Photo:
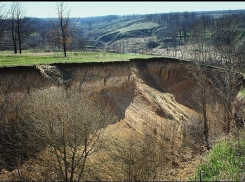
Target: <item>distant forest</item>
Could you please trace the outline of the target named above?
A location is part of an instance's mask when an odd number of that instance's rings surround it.
[[[206,45],[211,45],[211,47],[218,50],[223,46],[229,46],[234,45],[235,53],[244,50],[245,21],[245,10],[227,10],[225,11],[189,12],[178,12],[138,15],[128,15],[120,16],[116,15],[82,18],[72,18],[64,15],[64,19],[69,20],[68,26],[73,26],[69,35],[69,41],[67,38],[67,50],[72,51],[80,51],[89,48],[106,51],[111,50],[106,47],[121,39],[141,37],[156,37],[146,43],[146,49],[152,49],[158,46],[166,49],[170,48],[175,49],[180,49],[177,47],[204,41]],[[57,18],[40,18],[26,17],[21,3],[15,3],[7,13],[2,4],[0,15],[0,51],[12,50],[16,53],[25,50],[57,51],[62,50],[62,44],[58,35],[59,31],[54,32],[53,22],[59,19],[59,15]],[[153,26],[149,28],[144,28],[136,30],[138,25],[144,24]],[[117,52],[126,53],[119,48],[114,46]],[[131,29],[125,30],[130,25]],[[132,30],[132,25],[136,28]]]

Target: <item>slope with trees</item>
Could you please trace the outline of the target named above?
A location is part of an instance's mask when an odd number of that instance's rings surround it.
[[[191,81],[197,86],[196,92],[192,93],[197,117],[189,118],[189,122],[183,130],[184,141],[194,136],[201,135],[194,139],[196,143],[205,144],[203,150],[212,148],[212,145],[219,136],[213,134],[217,123],[222,126],[221,131],[226,137],[233,134],[236,127],[235,135],[239,135],[244,126],[243,107],[237,108],[234,102],[241,79],[245,66],[244,56],[245,36],[244,11],[210,12],[176,12],[159,14],[120,16],[108,15],[110,16],[84,18],[78,23],[76,18],[70,18],[69,12],[64,14],[66,8],[64,3],[57,3],[57,17],[52,20],[25,17],[23,8],[19,2],[14,2],[11,7],[8,19],[4,12],[0,12],[1,38],[6,44],[11,43],[15,54],[22,53],[23,49],[33,49],[59,51],[61,48],[66,58],[68,50],[84,50],[86,44],[94,48],[104,48],[99,51],[116,51],[122,53],[153,53],[157,50],[162,51],[162,55],[191,60],[193,64],[188,65],[188,73],[191,77]],[[43,164],[46,171],[43,178],[69,181],[86,179],[84,170],[92,166],[86,166],[89,158],[102,147],[98,141],[103,135],[103,131],[108,124],[117,121],[111,109],[104,106],[100,103],[88,102],[81,97],[81,93],[71,93],[66,90],[57,90],[53,93],[44,91],[35,95],[28,95],[21,111],[21,122],[15,125],[3,114],[1,118],[1,168],[17,169],[19,177],[18,179],[24,180],[21,170],[22,164],[28,159],[45,148],[48,156]],[[120,156],[126,164],[124,178],[131,180],[155,180],[157,172],[162,166],[163,156],[159,154],[164,152],[160,142],[156,146],[156,130],[147,129],[143,132],[147,134],[139,139],[140,144],[134,144],[134,138],[128,143],[129,151],[124,155]],[[211,66],[221,73],[215,77],[211,78],[209,72]],[[147,91],[155,97],[163,91],[158,86],[154,89],[160,92]],[[216,97],[219,113],[209,100]],[[153,79],[152,75],[148,74],[142,81]],[[1,49],[10,49],[4,43]],[[148,97],[144,95],[145,102],[150,102]],[[142,63],[142,71],[148,67]],[[95,179],[99,176],[93,175]],[[192,122],[196,125],[191,126]]]

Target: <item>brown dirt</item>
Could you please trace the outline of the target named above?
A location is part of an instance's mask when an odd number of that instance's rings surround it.
[[[164,136],[164,146],[166,150],[164,154],[167,160],[162,173],[163,175],[158,178],[161,180],[169,180],[173,181],[180,180],[186,180],[194,174],[196,166],[200,160],[200,153],[186,146],[183,137],[183,127],[185,122],[188,122],[188,117],[196,112],[186,106],[192,101],[186,99],[187,94],[190,93],[193,86],[184,76],[186,72],[186,68],[175,60],[170,60],[162,61],[156,60],[144,61],[140,60],[134,62],[85,64],[81,65],[76,64],[58,65],[59,73],[58,75],[61,80],[61,74],[66,79],[68,87],[79,91],[85,95],[89,95],[108,102],[114,108],[120,119],[117,123],[107,126],[105,133],[108,137],[106,150],[94,156],[90,161],[102,161],[104,167],[96,170],[100,173],[103,180],[122,180],[122,167],[120,164],[120,152],[124,152],[128,140],[134,132],[139,135],[143,135],[144,129],[147,125],[154,130],[159,138],[162,131]],[[22,73],[16,74],[15,70],[11,72],[0,72],[8,79],[0,80],[0,90],[7,88],[6,80],[17,79],[14,83],[7,81],[10,86],[9,93],[19,92],[25,94],[27,88],[31,87],[31,92],[48,90],[60,87],[53,82],[46,85],[42,81],[48,79],[40,73],[50,73],[43,67],[38,70],[31,68],[25,68],[28,72],[32,71],[30,75]],[[22,168],[23,172],[30,176],[28,179],[41,179],[41,173],[42,169],[38,165],[38,161],[33,160],[25,163]],[[9,172],[2,170],[0,175],[0,179],[15,179],[17,171]],[[39,157],[44,159],[46,155],[44,150]],[[41,80],[40,83],[34,80]],[[31,164],[33,169],[29,169]],[[30,80],[28,83],[26,77]]]

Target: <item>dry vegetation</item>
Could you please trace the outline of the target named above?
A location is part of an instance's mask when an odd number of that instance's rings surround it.
[[[25,171],[19,170],[24,162],[32,155],[36,152],[46,153],[40,164],[41,169],[46,171],[43,172],[44,176],[35,175],[34,179],[47,180],[64,180],[66,181],[79,180],[83,179],[84,175],[86,161],[93,153],[98,151],[101,147],[98,141],[102,135],[104,129],[107,125],[115,123],[118,120],[111,108],[101,103],[100,104],[88,99],[82,98],[81,94],[61,89],[56,90],[48,90],[28,96],[22,104],[19,121],[13,124],[6,118],[6,123],[3,125],[5,134],[1,135],[2,143],[2,147],[6,147],[10,150],[9,145],[13,147],[14,151],[5,153],[1,153],[5,163],[14,169],[17,165],[18,171],[18,179],[23,180],[32,180]],[[9,139],[8,134],[13,137]],[[10,162],[8,158],[13,158]],[[10,127],[11,127],[15,130],[13,132]],[[15,143],[19,146],[13,146]]]
[[[92,42],[99,39],[106,41],[99,46],[105,50],[98,52],[67,52],[68,44],[75,50],[83,49],[82,36],[73,34],[76,38],[72,40],[72,36],[55,36],[63,27],[58,27],[53,21],[54,29],[46,31],[50,34],[34,33],[31,37],[35,35],[43,36],[43,52],[32,50],[22,50],[22,36],[12,24],[12,30],[0,28],[3,33],[8,31],[13,36],[18,36],[13,39],[14,54],[7,51],[2,51],[0,57],[0,67],[19,66],[35,66],[47,82],[41,84],[49,84],[46,88],[31,89],[36,80],[24,73],[25,84],[10,74],[7,78],[3,77],[1,82],[0,129],[0,179],[5,180],[40,180],[85,181],[110,180],[139,181],[188,180],[195,172],[194,168],[200,162],[195,179],[204,180],[239,180],[244,179],[244,173],[234,171],[244,169],[244,138],[242,134],[244,127],[244,92],[237,97],[238,92],[244,85],[244,80],[241,73],[244,73],[244,31],[242,19],[243,15],[230,14],[219,17],[200,15],[186,12],[182,14],[174,13],[159,15],[149,15],[145,22],[130,20],[118,27],[113,25],[106,27],[113,32],[119,32],[118,35],[98,33],[99,29],[93,30],[93,24],[88,22],[87,38],[91,36]],[[176,88],[171,81],[178,73],[174,71],[165,69],[166,65],[162,66],[155,70],[155,75],[150,72],[150,66],[142,62],[130,64],[127,75],[123,75],[123,70],[119,70],[115,75],[111,75],[108,66],[106,71],[108,75],[99,77],[95,76],[100,69],[91,69],[91,76],[86,72],[77,74],[89,84],[90,76],[94,78],[97,87],[104,86],[102,90],[96,88],[92,91],[93,83],[88,87],[84,88],[91,97],[85,97],[83,92],[68,89],[75,87],[64,87],[64,78],[60,71],[51,65],[42,65],[56,63],[70,63],[128,61],[133,58],[153,58],[152,54],[191,60],[185,62],[186,74],[181,71],[182,76],[192,83],[187,86],[188,98],[178,98],[191,101],[192,109],[178,103],[175,98],[168,90],[179,91],[183,88]],[[21,11],[21,5],[13,3],[11,21],[15,22],[16,10]],[[121,80],[127,78],[126,84],[113,90]],[[27,92],[19,93],[14,88],[25,86]],[[44,46],[47,42],[54,52],[45,52]],[[58,7],[58,17],[62,16],[63,2]],[[200,156],[213,148],[205,161]],[[225,172],[216,170],[217,165],[226,167]],[[219,163],[220,157],[231,156],[231,158],[225,158],[225,163]],[[222,143],[215,146],[223,138],[230,143]],[[82,80],[73,83],[79,85],[81,91]],[[9,35],[0,34],[0,38],[6,39]],[[139,55],[118,54],[118,53],[134,53]],[[65,56],[59,51],[63,46]],[[181,82],[176,87],[181,87],[185,82]],[[67,26],[71,23],[68,16]],[[67,33],[71,34],[71,29],[67,29]],[[17,55],[17,46],[21,54]],[[227,170],[232,165],[232,172]],[[112,50],[117,53],[107,53]],[[106,99],[112,101],[107,103]],[[105,89],[106,84],[110,85]],[[4,25],[1,20],[0,25]],[[211,70],[215,66],[215,71]]]

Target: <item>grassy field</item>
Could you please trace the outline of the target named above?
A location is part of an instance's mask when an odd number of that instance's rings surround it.
[[[128,31],[138,30],[143,29],[149,29],[160,26],[156,23],[150,22],[144,22],[142,23],[138,23],[125,27],[118,29],[115,31],[113,32],[119,31],[120,33],[124,33]]]
[[[193,181],[228,181],[244,181],[245,179],[245,147],[244,132],[241,133],[242,137],[240,139],[240,143],[239,145],[237,140],[235,140],[231,142],[223,141],[214,146],[214,148],[209,152],[205,158],[205,159],[198,167],[195,177],[190,180]]]
[[[137,23],[127,26],[121,27],[123,28],[114,29],[110,32],[110,30],[106,31],[109,32],[109,33],[107,33],[99,37],[98,40],[102,39],[100,38],[102,37],[111,35],[115,33],[123,34],[131,31],[140,30],[149,29],[160,26],[156,23],[150,22],[143,22],[141,23]]]
[[[74,63],[95,62],[106,62],[123,61],[127,61],[134,58],[148,58],[155,57],[157,56],[149,55],[140,55],[118,54],[114,53],[92,52],[67,52],[67,57],[64,57],[64,53],[62,52],[38,53],[25,52],[21,54],[22,55],[18,54],[14,55],[12,52],[6,51],[2,51],[4,52],[0,52],[0,67],[13,66],[29,66],[39,64],[63,63]]]

